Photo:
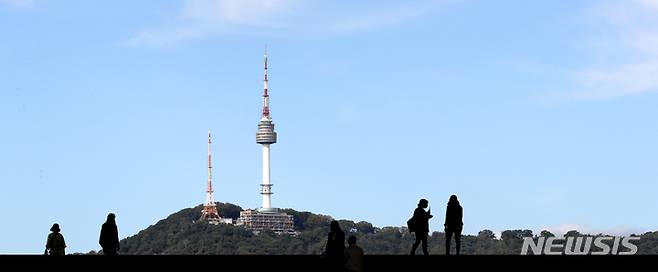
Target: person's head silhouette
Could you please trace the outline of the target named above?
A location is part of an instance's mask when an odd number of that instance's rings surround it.
[[[59,225],[60,224],[55,223],[50,229],[50,231],[57,233],[59,233],[61,231]]]
[[[336,220],[332,221],[331,220],[330,226],[330,230],[334,232],[339,231],[340,231],[340,227],[338,221],[334,221]]]
[[[107,222],[115,223],[115,218],[116,218],[115,214],[111,213],[109,213],[107,217]]]
[[[418,204],[419,207],[423,208],[427,208],[428,206],[428,200],[424,199],[420,199],[419,203]]]
[[[456,204],[460,204],[459,203],[458,199],[456,195],[451,195],[449,199],[449,202],[448,203]]]
[[[348,245],[352,245],[356,244],[357,240],[357,237],[353,235],[351,235],[348,239]]]

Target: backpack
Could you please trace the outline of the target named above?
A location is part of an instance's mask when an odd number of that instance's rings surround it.
[[[410,218],[407,222],[407,227],[410,233],[411,232],[415,232],[416,228],[415,224],[416,226],[415,218],[411,217],[413,218]]]

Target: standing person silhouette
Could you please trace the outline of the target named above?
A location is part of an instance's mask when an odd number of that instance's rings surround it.
[[[51,233],[48,235],[45,253],[47,255],[61,255],[61,256],[65,255],[65,250],[66,244],[63,236],[60,232],[59,224],[55,223],[50,229]]]
[[[343,268],[344,262],[345,238],[345,234],[340,228],[338,221],[333,220],[330,224],[330,231],[328,235],[328,239],[326,245],[326,254],[329,262],[329,266],[330,270],[338,271]]]
[[[99,244],[101,245],[104,255],[118,255],[119,246],[118,231],[115,219],[117,217],[112,213],[108,214],[106,222],[102,226],[99,240]]]
[[[455,239],[456,249],[456,255],[460,255],[460,246],[461,234],[463,226],[463,210],[458,200],[456,195],[451,195],[448,202],[446,212],[445,225],[446,245],[445,243],[446,251],[446,255],[450,255],[450,240],[454,234]]]
[[[419,244],[422,243],[422,248],[424,255],[429,255],[427,247],[427,242],[429,230],[429,221],[432,217],[430,208],[427,212],[423,209],[428,208],[428,201],[425,199],[420,199],[418,206],[414,211],[412,219],[414,221],[415,231],[414,229],[416,238],[411,250],[411,255],[415,255],[416,250]]]

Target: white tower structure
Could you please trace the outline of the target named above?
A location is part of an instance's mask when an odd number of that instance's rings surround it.
[[[262,198],[262,208],[255,210],[248,209],[240,212],[240,216],[236,222],[236,225],[245,227],[255,232],[270,231],[281,234],[297,235],[294,229],[294,217],[284,212],[279,212],[278,208],[273,208],[271,204],[272,188],[272,184],[270,178],[270,146],[277,142],[277,134],[274,130],[274,124],[270,114],[268,84],[268,60],[267,49],[265,49],[264,62],[264,83],[263,106],[262,115],[258,125],[258,130],[256,134],[256,142],[262,145],[262,159],[263,157],[261,190]]]
[[[277,209],[272,208],[271,202],[272,194],[272,185],[270,178],[270,145],[277,142],[277,134],[274,130],[274,124],[270,115],[268,84],[268,59],[267,50],[266,48],[264,58],[264,84],[263,105],[262,116],[258,125],[258,129],[256,137],[256,142],[262,145],[263,149],[262,150],[262,182],[261,186],[262,202],[262,207],[258,210],[261,212],[277,212]]]

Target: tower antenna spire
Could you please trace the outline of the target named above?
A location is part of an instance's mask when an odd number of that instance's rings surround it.
[[[262,117],[268,119],[270,119],[269,94],[268,85],[268,57],[267,46],[265,46],[264,57],[264,85],[263,104]]]

